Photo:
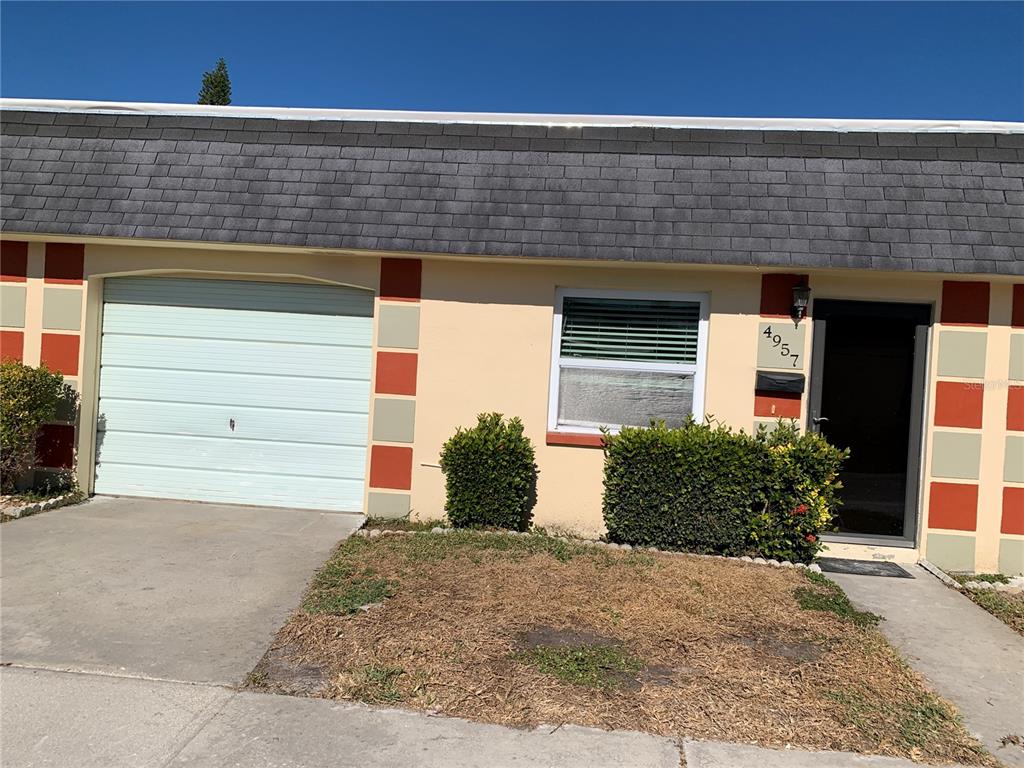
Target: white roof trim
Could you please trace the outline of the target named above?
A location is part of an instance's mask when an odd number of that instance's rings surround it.
[[[787,118],[641,116],[556,114],[449,112],[418,111],[221,106],[185,104],[1,98],[0,109],[118,114],[144,114],[230,117],[317,121],[364,121],[563,126],[636,127],[778,131],[881,132],[920,133],[929,132],[952,133],[1024,133],[1024,122],[961,120],[910,120]]]

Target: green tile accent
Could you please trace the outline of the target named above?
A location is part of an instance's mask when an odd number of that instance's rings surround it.
[[[43,307],[43,329],[80,330],[83,298],[82,291],[77,288],[44,288]]]
[[[415,413],[415,400],[410,400],[377,397],[374,401],[373,422],[372,436],[374,441],[412,443],[414,439]]]
[[[1005,440],[1004,461],[1004,482],[1024,483],[1024,436],[1008,435]]]
[[[925,557],[928,561],[945,570],[973,572],[975,567],[975,536],[958,536],[945,534],[929,533],[927,536]]]
[[[942,330],[939,337],[938,375],[943,376],[966,378],[984,378],[985,372],[987,332],[966,332]]]
[[[759,427],[764,426],[769,433],[777,429],[779,425],[779,419],[771,420],[766,419],[764,420],[755,420],[754,427],[755,432]],[[788,422],[797,420],[782,420]]]
[[[1016,539],[1002,538],[1000,541],[999,558],[998,563],[999,572],[1008,575],[1018,575],[1024,573],[1024,539]]]
[[[1011,334],[1010,341],[1010,360],[1009,379],[1016,381],[1024,381],[1024,334],[1019,333]]]
[[[26,287],[22,285],[2,285],[0,289],[0,325],[12,328],[24,328],[26,309]]]
[[[411,498],[409,494],[395,493],[372,492],[368,493],[367,516],[393,519],[406,517],[411,509]]]
[[[943,478],[978,479],[979,475],[981,451],[981,433],[963,433],[936,431],[933,437],[931,471],[933,476]]]
[[[378,346],[383,347],[410,349],[418,348],[420,307],[412,305],[386,304],[381,304],[378,319]]]

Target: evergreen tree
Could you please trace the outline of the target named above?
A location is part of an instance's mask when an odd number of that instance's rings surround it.
[[[229,105],[231,101],[231,83],[224,58],[220,58],[214,69],[203,74],[202,84],[197,103],[203,105]]]

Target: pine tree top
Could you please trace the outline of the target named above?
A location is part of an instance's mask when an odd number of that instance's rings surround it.
[[[197,103],[201,105],[229,105],[231,101],[231,84],[225,60],[220,57],[214,69],[203,74],[202,84]]]

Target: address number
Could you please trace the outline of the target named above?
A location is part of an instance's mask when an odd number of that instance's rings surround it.
[[[790,343],[784,340],[782,335],[774,330],[773,326],[769,325],[763,330],[762,335],[777,353],[781,357],[786,359],[787,363],[791,361],[792,368],[797,368],[800,355],[792,349]]]

